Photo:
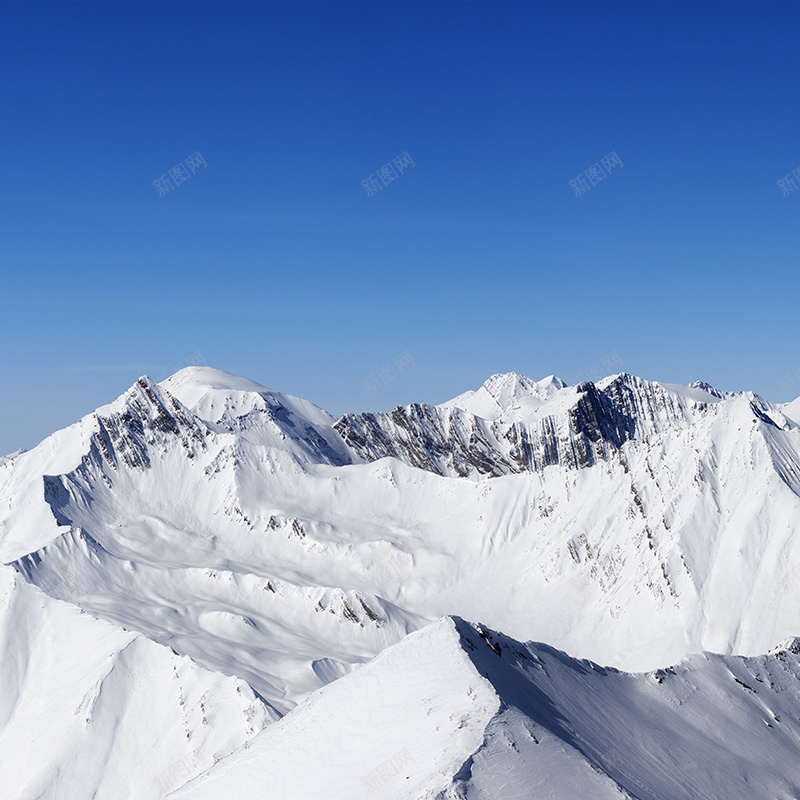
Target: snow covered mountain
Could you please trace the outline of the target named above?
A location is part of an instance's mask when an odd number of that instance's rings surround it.
[[[271,721],[264,704],[244,681],[200,668],[190,660],[141,636],[91,616],[74,606],[50,598],[15,574],[8,566],[0,568],[0,751],[0,796],[12,800],[27,798],[133,798],[140,800],[163,796],[245,743]]]
[[[772,800],[799,796],[800,788],[800,655],[800,639],[787,642],[773,654],[752,658],[699,654],[674,667],[645,674],[630,674],[577,660],[544,644],[524,644],[456,618],[445,618],[386,650],[362,669],[325,688],[251,742],[170,797],[179,800],[229,800],[257,796],[265,785],[278,796],[302,800],[332,797],[355,800],[425,798],[440,800],[507,798],[685,800]]]
[[[0,575],[7,599],[0,613],[4,650],[0,664],[11,688],[0,696],[0,744],[13,740],[19,758],[0,763],[0,784],[18,787],[15,798],[35,798],[60,785],[66,798],[161,797],[250,740],[273,742],[289,726],[298,751],[309,753],[313,706],[385,668],[390,653],[411,653],[424,641],[439,652],[468,649],[474,629],[454,617],[478,620],[520,641],[535,640],[625,671],[651,670],[680,662],[716,696],[720,668],[705,667],[704,649],[726,654],[733,671],[741,664],[729,654],[756,657],[800,631],[800,404],[774,405],[749,392],[725,393],[699,383],[686,387],[650,382],[625,374],[571,387],[553,376],[538,382],[513,374],[492,376],[482,387],[438,406],[415,404],[388,413],[350,414],[337,420],[312,404],[204,366],[184,369],[159,385],[144,376],[121,397],[28,451],[0,461]],[[632,776],[651,789],[638,789],[593,750],[597,741],[545,759],[542,787],[555,785],[584,758],[598,776],[595,794],[619,784],[632,797],[689,797],[658,793],[648,766]],[[449,768],[475,743],[468,733],[435,753],[445,761],[415,772],[426,791],[495,797]],[[152,697],[176,741],[158,750],[165,762],[142,765],[140,753],[162,735],[135,689],[147,669]],[[550,691],[526,668],[524,684],[504,672],[484,699],[519,692]],[[52,693],[54,736],[69,743],[43,756],[35,739],[47,715],[41,686]],[[646,676],[625,676],[596,684],[618,724],[618,687],[648,685]],[[102,737],[113,739],[126,754],[80,781]],[[286,759],[268,767],[270,784],[309,771],[308,761]],[[112,718],[75,727],[95,696],[107,702]],[[208,780],[257,751],[255,742],[211,771]],[[734,729],[750,737],[748,708],[736,706]],[[401,681],[399,661],[376,685]],[[780,749],[767,784],[779,786]],[[574,663],[537,644],[539,657]],[[364,709],[353,708],[351,718],[370,728]],[[35,776],[18,770],[24,760],[39,765]],[[487,759],[485,786],[499,763]],[[96,667],[78,657],[90,651]]]

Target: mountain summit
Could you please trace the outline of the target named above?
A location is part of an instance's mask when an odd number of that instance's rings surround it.
[[[491,421],[510,413],[519,412],[523,413],[527,409],[533,411],[566,385],[559,377],[550,376],[540,381],[534,381],[524,376],[513,372],[493,375],[476,391],[469,391],[440,406],[446,408],[457,408]]]

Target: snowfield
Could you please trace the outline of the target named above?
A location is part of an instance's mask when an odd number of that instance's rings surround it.
[[[514,374],[492,376],[482,387],[438,406],[413,404],[388,413],[346,415],[338,420],[312,404],[211,368],[192,366],[157,384],[144,376],[118,399],[27,451],[0,460],[0,746],[0,783],[14,800],[263,796],[263,787],[285,798],[639,798],[788,798],[800,796],[800,675],[795,635],[800,634],[800,405],[770,403],[749,392],[725,393],[700,383],[686,387],[645,381],[625,374],[570,387],[553,375],[539,382]]]

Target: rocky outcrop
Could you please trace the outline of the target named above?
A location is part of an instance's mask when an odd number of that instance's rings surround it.
[[[660,385],[625,374],[598,385],[588,382],[562,389],[556,399],[543,402],[520,420],[518,414],[502,413],[492,422],[450,404],[439,406],[414,404],[386,413],[368,413],[345,415],[333,427],[361,460],[372,461],[391,455],[411,465],[442,475],[481,478],[523,472],[540,472],[547,467],[557,464],[576,469],[610,459],[627,440],[645,439],[667,428],[688,426],[696,416],[708,412],[717,395],[708,394],[710,402],[683,397]]]

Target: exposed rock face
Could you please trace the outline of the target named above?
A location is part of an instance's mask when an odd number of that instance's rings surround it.
[[[97,430],[92,437],[91,451],[84,458],[85,465],[101,458],[114,470],[120,462],[129,468],[148,468],[150,464],[150,449],[163,447],[164,443],[173,437],[177,439],[189,458],[194,458],[196,449],[205,450],[206,427],[174,397],[146,377],[141,377],[124,396],[126,402],[120,411],[114,411],[107,415],[97,414]]]
[[[556,395],[521,415],[512,407],[503,409],[497,418],[491,421],[453,405],[435,406],[414,404],[386,413],[345,414],[334,426],[344,441],[362,459],[370,462],[390,455],[412,465],[441,475],[467,477],[491,477],[520,472],[540,472],[553,464],[575,469],[611,459],[626,441],[633,439],[645,440],[667,427],[688,426],[696,416],[710,412],[721,393],[707,393],[708,401],[676,395],[663,387],[626,374],[622,374],[598,385],[588,381],[573,388],[562,388]],[[697,385],[698,397],[706,391]],[[765,416],[754,408],[759,417]]]
[[[363,460],[372,461],[388,456],[397,458],[411,465],[442,475],[468,476],[476,472],[482,475],[497,476],[517,471],[513,460],[504,455],[490,424],[459,409],[453,410],[418,404],[400,407],[389,413],[346,415],[339,420],[334,427],[348,446]]]

